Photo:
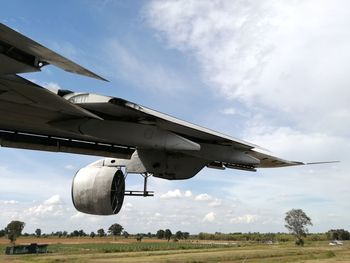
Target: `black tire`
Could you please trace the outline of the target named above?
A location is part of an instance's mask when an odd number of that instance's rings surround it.
[[[115,174],[112,182],[111,191],[111,203],[113,214],[117,214],[121,209],[123,204],[125,191],[125,180],[123,172],[119,169]]]

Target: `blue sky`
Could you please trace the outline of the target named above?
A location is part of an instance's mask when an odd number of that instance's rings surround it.
[[[96,160],[96,157],[29,151],[1,148],[0,228],[5,227],[10,220],[19,219],[27,223],[25,231],[32,232],[39,226],[44,232],[82,228],[90,232],[118,221],[129,232],[154,232],[162,227],[192,232],[285,231],[283,219],[286,211],[293,208],[301,208],[312,218],[314,225],[310,230],[314,232],[325,231],[331,228],[350,228],[349,156],[350,96],[350,59],[348,27],[350,20],[350,9],[347,1],[203,1],[91,1],[52,2],[50,1],[10,1],[0,9],[0,21],[110,80],[108,83],[67,73],[50,66],[39,73],[24,75],[29,79],[47,87],[59,87],[76,91],[84,91],[121,97],[192,122],[257,144],[286,159],[306,161],[341,160],[340,164],[260,170],[256,173],[231,170],[221,171],[206,169],[190,180],[174,182],[154,178],[150,179],[150,188],[156,192],[155,198],[126,198],[123,210],[116,216],[101,217],[85,215],[75,212],[70,199],[71,180],[76,170]],[[142,179],[137,176],[129,176],[127,183],[128,188],[141,188]]]

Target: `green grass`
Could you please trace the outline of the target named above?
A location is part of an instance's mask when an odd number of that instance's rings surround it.
[[[152,251],[175,250],[201,249],[223,248],[228,247],[228,245],[214,244],[187,243],[162,242],[158,242],[150,243],[152,242],[143,243],[141,242],[139,243],[122,244],[116,243],[109,243],[103,244],[99,243],[81,244],[55,244],[49,246],[49,251],[53,253],[79,253],[83,252],[88,253],[108,253],[129,252]]]
[[[0,262],[39,262],[43,263],[62,262],[133,262],[148,262],[152,263],[163,262],[189,262],[193,263],[206,262],[242,262],[250,263],[293,262],[316,263],[327,262],[350,262],[350,244],[345,244],[344,246],[330,247],[327,242],[308,242],[305,247],[296,247],[292,242],[275,245],[270,245],[247,242],[243,242],[238,245],[232,245],[189,242],[143,242],[139,243],[136,242],[132,243],[99,243],[77,244],[53,244],[48,246],[50,253],[39,255],[20,255],[12,256],[0,255]],[[1,253],[6,245],[0,245]]]

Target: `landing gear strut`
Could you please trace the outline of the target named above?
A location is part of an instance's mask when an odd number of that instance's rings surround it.
[[[146,197],[150,196],[154,196],[154,192],[152,191],[148,191],[147,188],[147,179],[152,175],[148,173],[143,173],[145,174],[141,174],[144,179],[144,187],[143,191],[130,190],[126,190],[124,194],[126,196],[142,196]]]

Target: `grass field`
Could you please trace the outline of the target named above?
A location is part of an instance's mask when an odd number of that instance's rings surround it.
[[[3,239],[0,240],[0,262],[150,262],[154,263],[159,262],[243,262],[261,262],[265,263],[270,262],[350,262],[350,244],[346,243],[342,246],[329,247],[328,242],[309,242],[302,248],[296,247],[291,243],[287,243],[271,245],[252,243],[246,243],[199,241],[194,240],[183,242],[171,242],[161,241],[154,239],[144,239],[141,243],[134,240],[136,239],[119,239],[115,240],[108,238],[80,238],[30,239],[20,238],[17,243],[29,243],[33,242],[49,244],[49,254],[33,255],[24,255],[10,256],[4,255],[4,250],[7,245],[7,240]]]

